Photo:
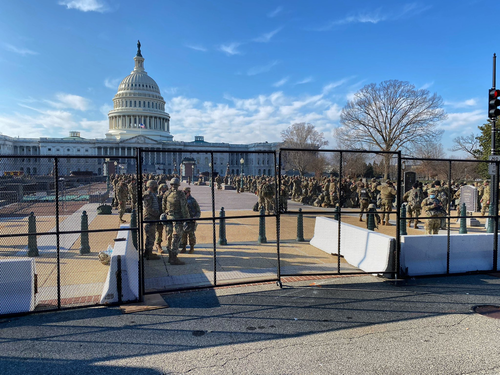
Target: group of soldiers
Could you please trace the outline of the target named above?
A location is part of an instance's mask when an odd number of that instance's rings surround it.
[[[164,233],[166,237],[170,265],[181,265],[186,264],[177,257],[179,253],[186,253],[188,244],[190,245],[189,253],[193,253],[196,242],[195,232],[197,227],[196,219],[202,215],[199,204],[191,194],[191,190],[189,186],[179,191],[180,183],[179,178],[174,176],[170,180],[170,188],[167,183],[165,175],[143,175],[146,182],[143,197],[143,214],[145,238],[145,257],[149,260],[161,259],[160,254],[164,253],[162,245]],[[123,175],[112,178],[115,196],[114,203],[119,211],[119,221],[125,223],[123,216],[128,199],[133,209],[137,205],[137,182],[134,175]],[[153,249],[157,250],[158,254],[153,254]],[[148,176],[153,178],[147,180]]]

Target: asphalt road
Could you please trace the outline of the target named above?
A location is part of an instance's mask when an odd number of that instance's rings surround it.
[[[500,305],[500,279],[486,274],[456,277],[430,278],[397,283],[370,276],[345,277],[287,284],[281,290],[272,284],[164,295],[170,308],[124,315],[118,307],[101,307],[32,315],[0,320],[0,374],[285,374],[500,374],[499,340],[500,320],[476,314],[471,309],[479,304]]]

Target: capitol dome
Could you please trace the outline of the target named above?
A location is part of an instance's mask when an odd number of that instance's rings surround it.
[[[165,112],[165,102],[161,94],[157,84],[147,73],[144,69],[144,59],[141,53],[140,42],[137,43],[138,49],[137,54],[134,58],[135,64],[134,70],[126,77],[120,83],[117,94],[113,97],[114,109],[108,113],[109,123],[109,131],[105,136],[109,138],[130,138],[142,135],[150,137],[160,141],[171,141],[173,138],[170,133],[170,118],[169,114]]]

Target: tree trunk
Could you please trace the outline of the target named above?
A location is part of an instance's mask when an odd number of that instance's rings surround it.
[[[384,154],[384,178],[385,180],[389,179],[389,174],[390,164],[392,156],[392,154]]]

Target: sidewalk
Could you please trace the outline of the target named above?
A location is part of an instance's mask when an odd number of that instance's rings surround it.
[[[424,375],[447,374],[499,374],[498,342],[499,320],[472,313],[472,307],[479,304],[500,305],[500,279],[485,274],[459,277],[419,279],[397,284],[371,276],[346,277],[285,283],[283,290],[272,284],[229,288],[163,295],[170,308],[123,315],[118,307],[100,307],[32,315],[16,318],[0,320],[0,373],[12,375],[47,374],[242,374],[412,374]]]

